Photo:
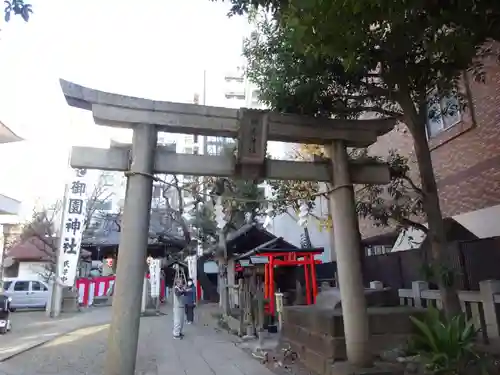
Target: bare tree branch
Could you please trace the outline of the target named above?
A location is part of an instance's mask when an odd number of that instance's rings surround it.
[[[47,261],[44,272],[40,276],[48,281],[55,275],[57,264],[57,259],[59,247],[58,239],[56,235],[61,224],[63,206],[62,201],[58,201],[51,207],[44,207],[40,209],[34,210],[31,221],[25,224],[18,240],[20,242],[31,240],[40,252],[44,254]],[[104,180],[104,173],[99,178],[87,200],[86,213],[83,225],[81,229],[84,233],[90,229],[89,226],[92,220],[99,211],[99,206],[109,201],[113,194],[107,187]]]

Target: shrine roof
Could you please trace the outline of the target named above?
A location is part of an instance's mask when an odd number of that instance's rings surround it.
[[[255,265],[266,264],[268,263],[268,261],[267,257],[255,256],[250,256],[250,262]]]
[[[162,268],[166,268],[171,267],[176,264],[177,264],[183,267],[184,268],[188,268],[188,267],[187,263],[183,262],[179,260],[168,260],[166,264],[162,266]]]
[[[265,257],[261,254],[274,254],[272,253],[278,254],[289,253],[312,254],[321,254],[324,252],[324,248],[320,247],[321,248],[296,248],[298,247],[289,248],[267,247],[259,246],[243,254],[236,258],[236,260],[240,260],[256,258],[261,258]]]
[[[288,242],[281,237],[278,237],[256,224],[247,224],[238,230],[228,235],[226,244],[227,250],[229,256],[237,256],[248,252],[260,246],[276,248],[277,249],[299,249],[299,248]]]
[[[171,221],[165,221],[168,217],[164,210],[154,208],[151,213],[150,220],[148,245],[148,249],[163,248],[166,246],[176,248],[180,250],[186,246],[186,241],[180,236],[175,233],[177,229]],[[117,247],[120,241],[121,227],[121,215],[115,214],[108,214],[99,218],[101,223],[100,227],[94,230],[88,230],[84,232],[82,243],[82,247],[87,248],[99,247],[102,248],[108,248]]]
[[[324,248],[320,247],[316,248],[299,248],[293,247],[295,248],[263,248],[255,249],[255,254],[260,255],[258,254],[267,253],[304,253],[321,254],[324,252]]]
[[[20,241],[5,251],[5,257],[10,258],[16,261],[51,261],[54,257],[54,248],[57,248],[58,238],[46,238],[44,239],[34,236],[24,240]],[[81,248],[80,253],[80,258],[86,258],[92,253]]]

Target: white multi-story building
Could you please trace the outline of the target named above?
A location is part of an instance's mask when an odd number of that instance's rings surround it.
[[[224,95],[226,100],[224,106],[232,108],[246,108],[265,109],[263,103],[259,101],[259,91],[256,85],[251,82],[245,74],[245,68],[243,64],[227,72],[224,78]],[[297,246],[300,246],[304,231],[297,224],[298,219],[296,213],[290,208],[289,213],[274,217],[272,224],[269,229],[273,234],[284,238],[291,243]],[[333,260],[331,248],[331,235],[328,230],[320,229],[320,226],[312,219],[308,227],[311,242],[314,247],[324,247],[325,251],[321,258],[325,262]],[[287,159],[292,155],[296,145],[278,142],[268,142],[268,152],[273,158],[280,159]],[[220,154],[220,151],[228,141],[228,138],[214,137],[207,137],[207,152],[210,154]],[[317,199],[314,214],[319,217],[325,216],[328,212],[327,201],[322,197]],[[268,186],[263,184],[267,197],[271,197],[271,192]]]
[[[168,199],[168,203],[174,208],[178,208],[178,203],[177,190],[173,188],[168,188],[166,184],[172,180],[168,175],[158,175],[159,181],[153,181],[152,202],[152,209],[166,208],[166,198]],[[172,134],[161,132],[159,132],[157,142],[158,146],[165,147],[172,152],[177,152],[177,134]]]
[[[264,108],[263,104],[259,101],[259,91],[256,85],[251,82],[245,74],[245,65],[241,65],[233,69],[227,71],[224,77],[225,85],[224,85],[225,107],[238,108],[244,107],[249,108]]]

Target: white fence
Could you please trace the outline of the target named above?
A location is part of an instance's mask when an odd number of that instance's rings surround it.
[[[484,340],[500,338],[500,280],[485,280],[480,283],[480,291],[459,291],[459,297],[463,310],[474,323],[476,327],[480,329],[480,334]],[[412,289],[399,289],[398,293],[400,298],[401,305],[407,305],[417,307],[426,307],[433,306],[439,308],[443,307],[439,290],[429,290],[428,283],[421,281],[412,282]]]

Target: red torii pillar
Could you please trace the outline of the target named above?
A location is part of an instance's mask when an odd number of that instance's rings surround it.
[[[266,299],[269,299],[269,314],[273,315],[275,312],[274,285],[274,266],[290,266],[301,265],[304,267],[304,271],[306,287],[306,302],[308,305],[316,303],[317,289],[315,264],[321,264],[321,260],[315,260],[314,255],[322,253],[318,251],[316,252],[278,252],[257,254],[260,256],[264,256],[268,258],[268,262],[265,266],[265,290],[264,295]],[[278,259],[281,257],[285,259]]]

